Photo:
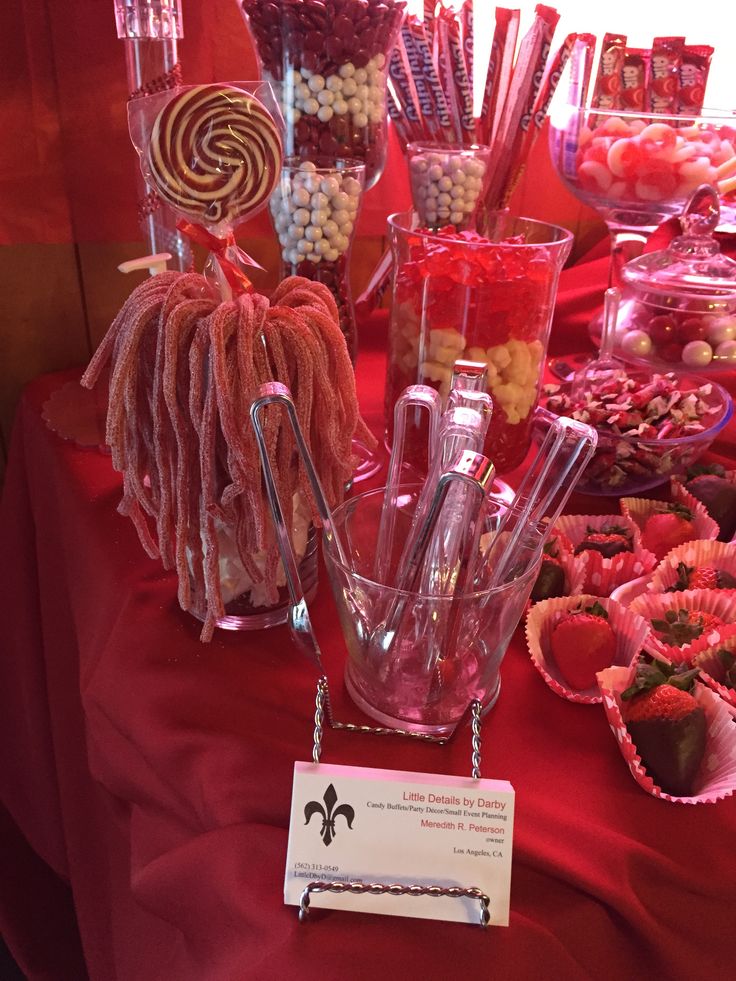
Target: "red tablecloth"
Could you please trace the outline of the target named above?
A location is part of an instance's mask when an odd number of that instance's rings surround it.
[[[315,675],[282,628],[252,635],[218,632],[211,646],[198,644],[198,624],[177,608],[174,579],[144,556],[131,525],[116,513],[121,483],[104,454],[78,448],[49,431],[40,417],[41,405],[62,379],[49,375],[27,388],[15,428],[0,519],[4,619],[0,663],[0,824],[3,844],[0,925],[15,956],[30,979],[83,979],[86,970],[95,981],[234,981],[249,978],[367,979],[376,977],[647,978],[730,978],[736,875],[736,800],[710,806],[678,806],[649,797],[633,782],[599,707],[576,706],[553,696],[533,669],[519,629],[505,658],[501,698],[484,723],[484,775],[510,779],[517,791],[511,927],[491,929],[324,910],[303,926],[282,896],[293,761],[310,757]],[[470,760],[467,732],[446,748],[327,731],[324,761],[466,774]],[[551,351],[562,354],[585,346],[583,326],[602,294],[605,260],[564,273]],[[312,609],[342,718],[359,716],[341,692],[343,649],[331,598],[324,582]],[[361,397],[367,419],[380,429],[383,374],[380,329],[366,339],[359,366]],[[733,426],[714,451],[736,466],[736,436]],[[575,511],[603,503],[579,499]]]

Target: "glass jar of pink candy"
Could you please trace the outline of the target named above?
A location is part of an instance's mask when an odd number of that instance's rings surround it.
[[[310,160],[320,158],[354,158],[365,163],[367,190],[377,182],[385,165],[387,133],[386,128],[386,99],[387,63],[401,24],[405,3],[394,0],[241,0],[242,11],[255,41],[263,78],[273,83],[279,93],[286,126],[285,149],[287,154]]]

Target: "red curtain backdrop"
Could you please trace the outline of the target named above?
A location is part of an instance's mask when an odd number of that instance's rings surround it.
[[[113,0],[5,0],[0,6],[0,206],[0,244],[130,241],[140,238],[136,217],[135,154],[128,138],[126,110],[127,94],[123,42],[116,38]],[[179,48],[185,83],[255,79],[257,75],[255,54],[236,0],[182,0],[185,37]],[[409,206],[407,184],[398,146],[392,139],[391,180],[385,179],[365,199],[358,234],[383,235],[387,213]],[[272,235],[266,211],[240,228],[239,237]]]

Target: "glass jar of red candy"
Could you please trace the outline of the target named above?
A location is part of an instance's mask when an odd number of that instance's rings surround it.
[[[402,21],[405,3],[394,0],[242,0],[242,9],[256,44],[263,78],[273,83],[279,93],[286,126],[285,152],[303,159],[350,157],[365,162],[367,188],[373,187],[383,171],[386,152],[386,97],[387,63]]]
[[[572,246],[573,234],[560,227],[496,212],[482,217],[476,231],[457,231],[451,226],[433,232],[416,226],[416,213],[404,212],[389,217],[389,229],[394,263],[386,394],[386,414],[389,443],[395,401],[406,386],[419,383],[435,386],[444,400],[449,392],[454,364],[459,358],[487,364],[487,387],[495,405],[484,452],[494,461],[497,473],[508,473],[522,462],[530,446],[532,421],[539,394],[559,274]],[[418,467],[422,467],[426,420],[423,413],[418,420],[408,422],[406,460]]]

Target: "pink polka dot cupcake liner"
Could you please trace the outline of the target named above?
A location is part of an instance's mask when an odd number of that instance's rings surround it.
[[[553,631],[564,614],[580,605],[588,606],[598,601],[608,614],[608,621],[616,637],[616,652],[614,664],[622,666],[629,665],[637,658],[649,628],[647,622],[640,616],[632,613],[611,599],[588,595],[578,595],[539,601],[527,615],[525,631],[527,643],[532,662],[544,680],[555,694],[570,701],[585,705],[599,704],[602,698],[596,686],[581,692],[570,688],[558,669],[552,652],[551,639]]]
[[[616,525],[624,527],[631,533],[632,539],[633,551],[621,553],[605,559],[598,551],[586,550],[588,558],[583,587],[584,591],[601,597],[608,597],[613,590],[624,583],[640,577],[652,571],[657,563],[656,557],[641,546],[641,534],[635,522],[625,516],[617,515],[565,515],[559,518],[555,525],[555,531],[560,531],[570,539],[574,550],[581,544],[590,528],[599,531],[606,526]]]
[[[643,644],[646,651],[656,657],[662,657],[674,664],[690,664],[694,656],[726,638],[736,634],[736,593],[730,590],[696,589],[672,593],[642,594],[631,602],[629,609],[643,617],[651,627]],[[666,620],[669,610],[676,616],[682,610],[712,614],[723,621],[723,625],[707,628],[700,636],[681,646],[668,643],[651,628],[652,620]]]
[[[707,727],[706,748],[695,783],[695,793],[691,796],[674,796],[662,790],[647,772],[623,719],[621,695],[634,681],[635,664],[627,666],[614,666],[597,675],[604,710],[620,751],[636,783],[650,795],[673,803],[694,804],[714,803],[732,795],[736,789],[736,727],[733,716],[736,712],[705,685],[696,682],[693,695],[705,714]]]
[[[694,540],[672,549],[653,572],[647,587],[650,592],[657,593],[666,592],[680,583],[680,570],[682,565],[689,569],[697,569],[712,568],[736,578],[736,545],[712,540]]]

